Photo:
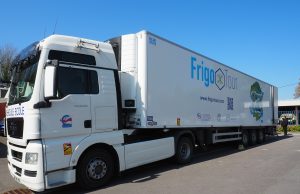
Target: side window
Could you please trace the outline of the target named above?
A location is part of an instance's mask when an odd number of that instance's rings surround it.
[[[70,52],[60,51],[54,50],[50,50],[48,58],[51,60],[57,60],[67,62],[82,64],[92,65],[94,66],[96,65],[96,61],[94,56],[82,54]]]
[[[57,77],[58,75],[57,82],[58,80],[57,86],[58,98],[62,98],[70,94],[98,94],[99,92],[98,80],[97,73],[96,71],[89,70],[79,69],[64,67],[60,67],[58,68]]]

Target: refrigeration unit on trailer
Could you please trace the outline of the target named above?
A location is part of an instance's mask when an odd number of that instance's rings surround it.
[[[152,162],[172,157],[179,163],[189,163],[195,146],[204,147],[210,144],[228,141],[241,141],[245,146],[263,142],[266,130],[272,129],[276,126],[277,104],[277,88],[264,82],[146,31],[142,31],[135,34],[124,35],[102,42],[69,36],[53,35],[32,44],[22,51],[13,67],[13,74],[6,113],[6,124],[8,135],[8,168],[14,179],[35,191],[41,191],[77,182],[83,187],[90,189],[104,185],[115,175],[125,170]]]

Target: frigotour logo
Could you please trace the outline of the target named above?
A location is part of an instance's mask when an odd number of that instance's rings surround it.
[[[223,69],[219,68],[216,70],[205,63],[204,60],[198,62],[196,58],[195,57],[191,57],[191,66],[190,64],[191,70],[191,79],[194,79],[199,81],[204,84],[205,87],[209,87],[213,85],[215,85],[220,91],[224,88],[232,89],[235,90],[237,89],[238,79],[230,74],[227,69]]]
[[[224,88],[225,84],[225,75],[221,69],[220,68],[215,72],[216,78],[215,83],[219,90],[222,90]]]
[[[60,120],[62,124],[62,128],[68,128],[72,127],[72,117],[71,117],[68,115],[64,115]]]
[[[264,93],[263,92],[261,88],[259,83],[257,82],[255,82],[251,85],[250,90],[250,96],[252,103],[250,108],[250,112],[252,115],[256,120],[256,121],[260,119],[263,115],[262,101]]]

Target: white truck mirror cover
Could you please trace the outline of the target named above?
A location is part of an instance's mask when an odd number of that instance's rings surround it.
[[[47,65],[45,68],[44,85],[44,95],[45,99],[50,99],[55,97],[56,95],[55,79],[56,75],[56,67],[51,65]]]

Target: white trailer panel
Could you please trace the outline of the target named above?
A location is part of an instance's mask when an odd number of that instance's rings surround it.
[[[136,34],[122,36],[122,51],[129,49],[126,54],[133,50],[130,57],[123,57],[121,67],[123,72],[127,72],[127,79],[131,79],[131,86],[122,87],[123,99],[136,99],[136,112],[131,115],[131,124],[137,128],[161,128],[194,127],[267,126],[272,126],[274,122],[274,115],[277,110],[277,106],[275,102],[277,98],[277,89],[273,86],[220,63],[204,56],[182,47],[150,33],[143,31]]]

